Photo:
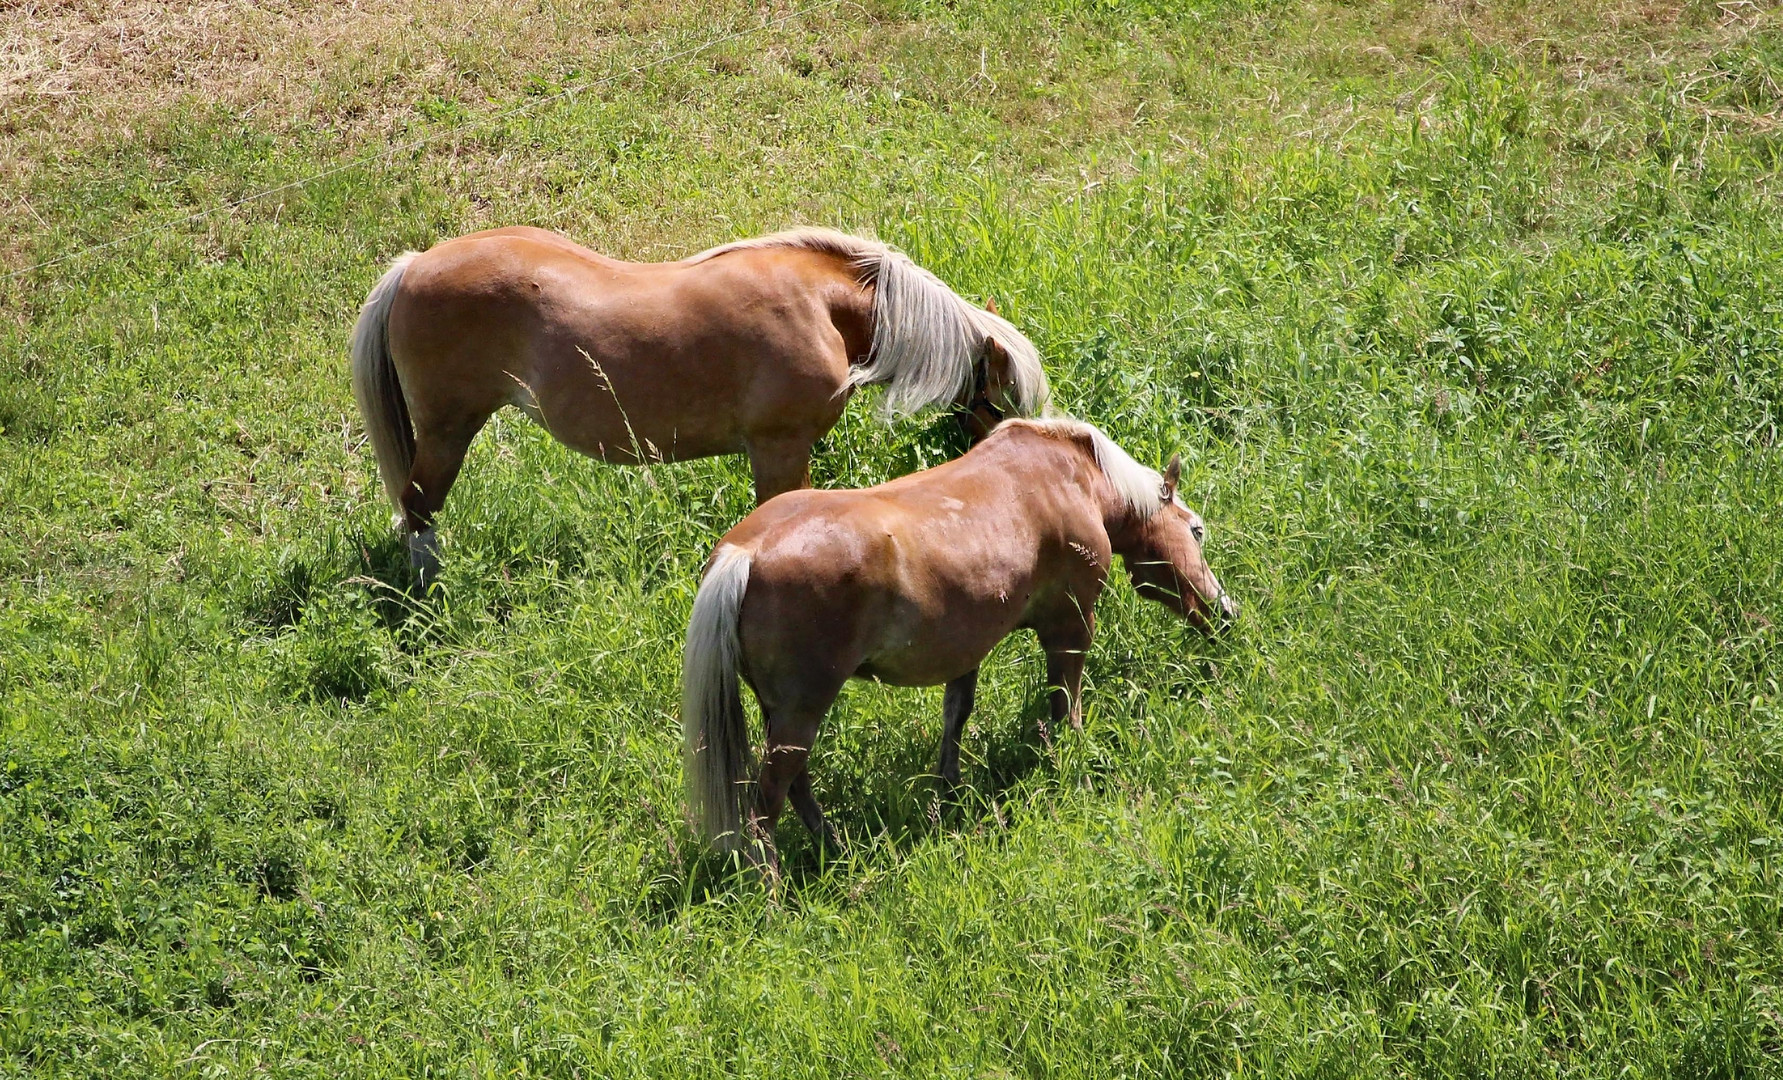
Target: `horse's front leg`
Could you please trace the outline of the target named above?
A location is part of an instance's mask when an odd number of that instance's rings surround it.
[[[809,461],[815,439],[800,435],[753,438],[746,444],[752,470],[757,506],[782,493],[809,487]]]
[[[974,669],[946,684],[944,699],[944,729],[940,754],[939,772],[950,792],[958,786],[960,778],[959,759],[961,738],[966,721],[974,706],[976,681],[978,677],[978,668]]]

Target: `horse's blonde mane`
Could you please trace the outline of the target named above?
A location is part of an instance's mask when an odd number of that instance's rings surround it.
[[[999,428],[1024,426],[1077,441],[1087,441],[1097,466],[1128,510],[1142,520],[1150,517],[1164,505],[1164,479],[1160,472],[1139,463],[1094,425],[1068,416],[1057,415],[1042,418],[1006,420]]]
[[[888,414],[907,414],[950,403],[971,390],[987,337],[996,339],[1010,358],[1015,413],[1034,416],[1044,408],[1049,388],[1035,345],[1007,320],[962,298],[933,274],[880,241],[815,227],[797,229],[726,243],[691,256],[689,263],[703,262],[733,251],[773,248],[795,248],[836,254],[850,260],[861,283],[873,287],[873,338],[866,362],[851,369],[849,386],[884,385],[883,407]]]
[[[887,250],[887,246],[878,241],[860,237],[821,227],[803,227],[750,238],[736,240],[701,251],[685,260],[689,264],[704,262],[721,255],[736,251],[775,248],[792,248],[830,253],[857,260],[865,256]]]

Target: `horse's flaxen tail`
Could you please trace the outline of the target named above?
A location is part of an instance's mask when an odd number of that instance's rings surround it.
[[[415,442],[407,403],[388,347],[387,324],[389,311],[408,264],[417,256],[412,251],[399,257],[368,294],[354,329],[350,347],[353,389],[359,410],[377,462],[384,489],[399,515],[403,512],[402,497],[410,477],[415,450]]]
[[[750,573],[751,555],[740,547],[720,545],[705,575],[694,602],[684,650],[682,700],[685,775],[690,803],[703,832],[723,849],[736,849],[742,837],[741,828],[752,791],[748,779],[750,748],[747,721],[741,698],[738,670],[741,654],[738,620]]]

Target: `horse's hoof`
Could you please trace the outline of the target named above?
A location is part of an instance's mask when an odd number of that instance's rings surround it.
[[[414,573],[417,591],[427,592],[437,581],[440,568],[437,537],[432,528],[409,534],[407,541],[411,567]]]

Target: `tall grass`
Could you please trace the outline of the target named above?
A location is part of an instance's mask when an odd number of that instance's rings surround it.
[[[1402,6],[888,4],[826,15],[692,65],[479,126],[448,145],[10,282],[0,342],[0,1068],[37,1075],[805,1075],[1744,1076],[1774,1074],[1783,1039],[1778,621],[1783,619],[1783,477],[1775,442],[1783,379],[1775,31],[1689,6],[1658,26],[1531,4],[1465,24]],[[709,545],[750,507],[747,467],[732,459],[628,470],[590,463],[506,414],[478,442],[445,514],[442,588],[416,598],[352,416],[343,349],[354,306],[390,253],[495,220],[549,223],[621,253],[657,258],[801,219],[876,231],[970,296],[990,297],[1042,346],[1060,401],[1154,465],[1182,450],[1185,494],[1209,520],[1209,561],[1247,610],[1237,635],[1210,645],[1121,585],[1107,594],[1086,680],[1086,730],[1041,737],[1043,664],[1031,641],[1010,640],[987,663],[965,749],[966,805],[947,809],[934,779],[940,692],[852,685],[826,722],[813,761],[817,794],[850,844],[827,860],[792,823],[780,833],[791,885],[777,900],[700,851],[682,815],[676,711],[679,639]],[[26,130],[34,225],[8,219],[27,260],[323,168],[365,149],[304,115],[255,118],[194,100],[156,108],[117,140],[50,151],[52,132]],[[820,485],[871,484],[957,453],[943,422],[880,423],[863,398],[818,449]],[[482,98],[445,104],[432,89],[403,117],[417,127],[502,111],[529,88],[498,71]],[[637,57],[690,35],[667,10]]]

